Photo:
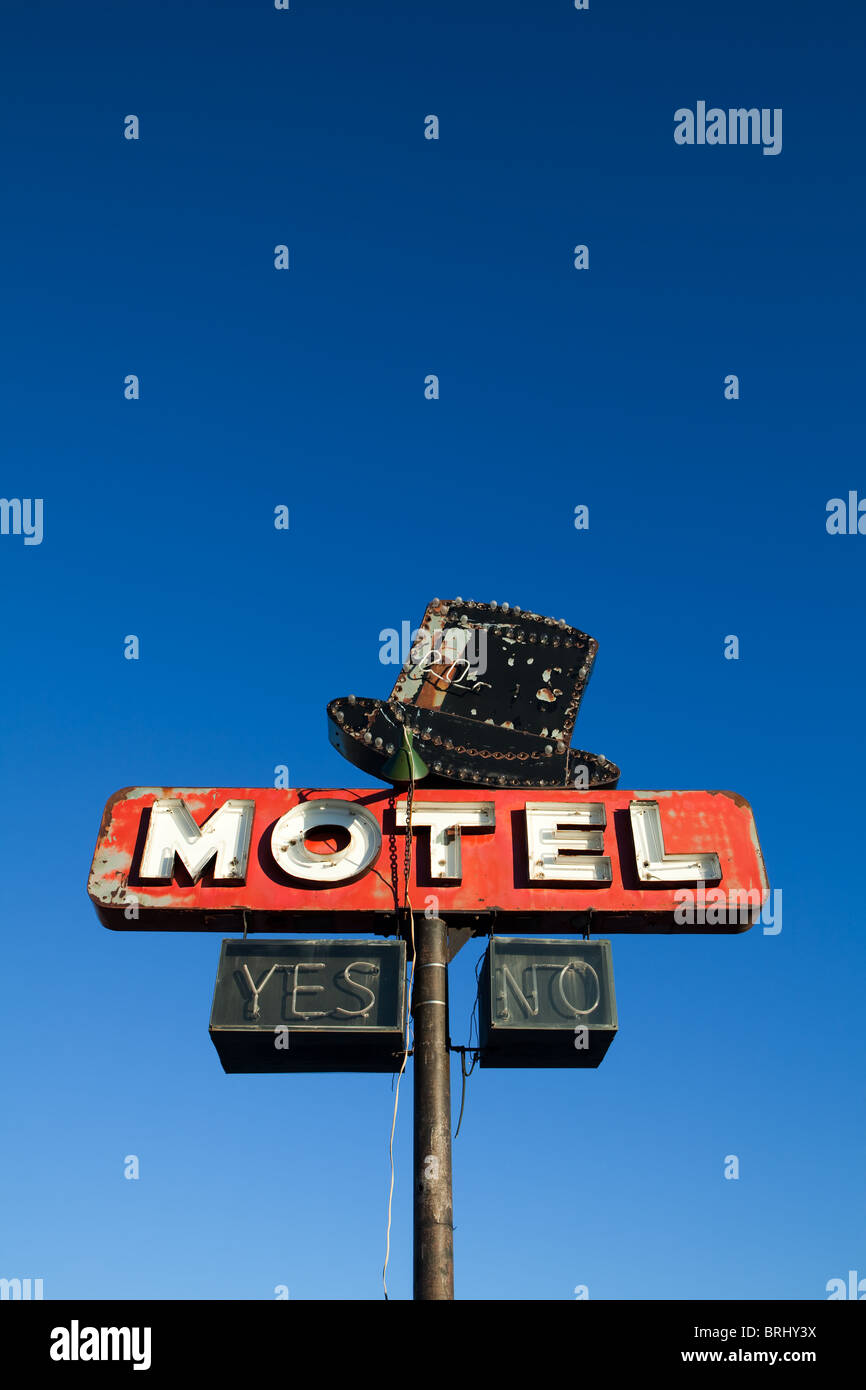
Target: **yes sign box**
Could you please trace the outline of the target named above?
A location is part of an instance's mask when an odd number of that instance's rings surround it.
[[[399,1071],[404,1051],[404,1027],[406,956],[405,942],[344,940],[336,941],[223,940],[209,1030],[225,1072],[252,1072]]]

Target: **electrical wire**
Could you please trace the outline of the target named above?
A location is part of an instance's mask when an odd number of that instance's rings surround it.
[[[467,1073],[465,1062],[465,1058],[467,1049],[460,1048],[461,1074],[461,1098],[459,1115],[454,1137],[456,1139],[459,1134],[463,1116],[466,1092],[466,1082],[467,1078],[475,1068],[478,1058],[478,1054],[474,1052],[472,1064]]]
[[[456,1129],[454,1135],[455,1141],[459,1134],[464,1111],[467,1077],[472,1074],[478,1062],[480,1055],[480,1038],[478,1027],[477,1011],[480,991],[479,982],[479,975],[486,955],[482,952],[478,957],[475,970],[476,983],[475,1000],[470,1018],[469,1039],[469,1046],[451,1049],[460,1052],[461,1066],[461,1098],[459,1115]],[[464,1058],[467,1052],[472,1052],[473,1061],[467,1072]],[[476,1032],[476,1047],[472,1046],[473,1024]]]
[[[478,1015],[480,992],[480,972],[485,960],[487,947],[480,953],[476,962],[475,973],[475,981],[476,985],[474,1002],[470,1018],[469,1041],[469,1046],[472,1047],[472,1034],[474,1025],[476,1040],[476,1047],[480,1046],[480,1035]]]
[[[393,1146],[399,1099],[400,1082],[407,1064],[409,1053],[409,1029],[415,970],[414,916],[409,895],[409,884],[412,850],[412,811],[415,783],[411,744],[407,727],[403,724],[403,740],[408,754],[410,778],[407,794],[406,851],[404,862],[404,910],[408,908],[409,915],[412,967],[406,998],[405,1031],[405,1049],[395,1089],[395,1101],[389,1141],[390,1180],[386,1237],[386,1252],[382,1275],[384,1298],[388,1302],[388,1294],[386,1277],[390,1253],[390,1234],[392,1218],[392,1206],[395,1177]]]

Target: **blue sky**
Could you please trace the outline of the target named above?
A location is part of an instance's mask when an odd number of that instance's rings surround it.
[[[771,882],[784,896],[779,935],[612,938],[620,1031],[598,1072],[475,1071],[454,1156],[456,1291],[460,1298],[623,1298],[817,1298],[852,1267],[866,1277],[863,1210],[862,647],[866,537],[827,534],[827,501],[866,487],[862,456],[862,18],[849,3],[636,4],[443,0],[433,7],[305,3],[49,5],[36,1],[7,18],[3,60],[4,183],[1,495],[45,500],[42,545],[0,535],[4,681],[0,693],[7,1115],[0,1275],[43,1278],[46,1297],[270,1298],[285,1283],[294,1299],[380,1297],[392,1094],[387,1076],[225,1077],[207,1033],[219,934],[113,934],[100,927],[84,888],[104,800],[122,785],[267,786],[284,763],[294,785],[364,785],[326,741],[325,702],[346,692],[385,697],[396,673],[379,662],[380,629],[418,622],[432,596],[505,600],[583,627],[601,646],[573,741],[620,764],[622,788],[733,788],[752,802]],[[674,144],[674,111],[697,104],[783,109],[783,152]],[[411,1078],[402,1089],[389,1290],[411,1296]],[[467,1042],[478,942],[453,964],[451,1036]],[[291,270],[274,270],[275,245],[290,246]],[[723,1179],[725,1155],[740,1156],[740,1180]],[[128,1153],[140,1156],[140,1181],[122,1177]],[[589,246],[589,270],[573,269],[574,245]],[[140,376],[140,400],[123,399],[127,374]],[[123,659],[126,635],[140,637],[140,660]],[[290,507],[289,531],[273,529],[276,505]],[[139,115],[140,139],[123,139],[127,114]],[[423,139],[429,113],[440,116],[440,140]],[[440,376],[440,399],[424,400],[427,374]],[[723,659],[726,635],[739,636],[739,660]],[[740,399],[724,399],[727,374],[739,376]],[[589,506],[589,530],[574,529],[576,505]]]

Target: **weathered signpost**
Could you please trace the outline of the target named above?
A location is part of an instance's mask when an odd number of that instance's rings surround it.
[[[433,601],[389,701],[340,698],[327,707],[331,740],[353,763],[393,784],[389,790],[128,787],[108,800],[87,888],[101,920],[109,929],[243,932],[222,945],[210,1030],[225,1071],[403,1071],[408,1053],[405,956],[412,957],[411,1013],[414,1024],[414,1295],[419,1299],[453,1298],[453,1250],[448,962],[468,934],[491,936],[480,987],[481,1066],[598,1066],[618,1028],[609,940],[588,940],[590,932],[743,932],[760,916],[769,888],[750,806],[734,792],[615,789],[620,770],[605,759],[567,746],[598,644],[577,629],[507,606]],[[250,933],[363,932],[394,940],[249,941]],[[550,933],[579,933],[584,940],[543,939]],[[694,918],[694,898],[713,907]]]

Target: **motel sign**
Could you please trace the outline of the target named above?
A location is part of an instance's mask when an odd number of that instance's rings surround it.
[[[750,805],[732,792],[691,791],[427,789],[422,785],[415,790],[412,812],[412,901],[422,909],[435,902],[435,911],[484,932],[501,921],[510,929],[581,931],[591,922],[600,930],[615,932],[688,931],[677,911],[684,886],[710,890],[727,908],[699,931],[738,932],[757,920],[770,892]],[[389,790],[128,788],[111,797],[105,810],[87,888],[102,922],[112,929],[282,931],[315,928],[395,934],[399,922],[403,883],[394,866],[406,846],[406,797]]]
[[[450,1053],[473,1051],[483,1067],[597,1067],[618,1030],[609,933],[737,933],[758,921],[770,892],[751,806],[731,790],[620,790],[617,765],[570,742],[598,649],[594,637],[564,622],[510,604],[432,599],[390,697],[342,695],[327,704],[328,739],[353,766],[392,785],[368,789],[127,787],[109,798],[101,821],[87,888],[101,922],[112,930],[213,931],[223,934],[210,1026],[211,1038],[226,1072],[405,1071],[412,1018],[414,1297],[453,1299]],[[490,936],[479,987],[479,1037],[476,1049],[451,1044],[448,962],[469,934]],[[250,935],[305,933],[312,939],[253,941]]]

